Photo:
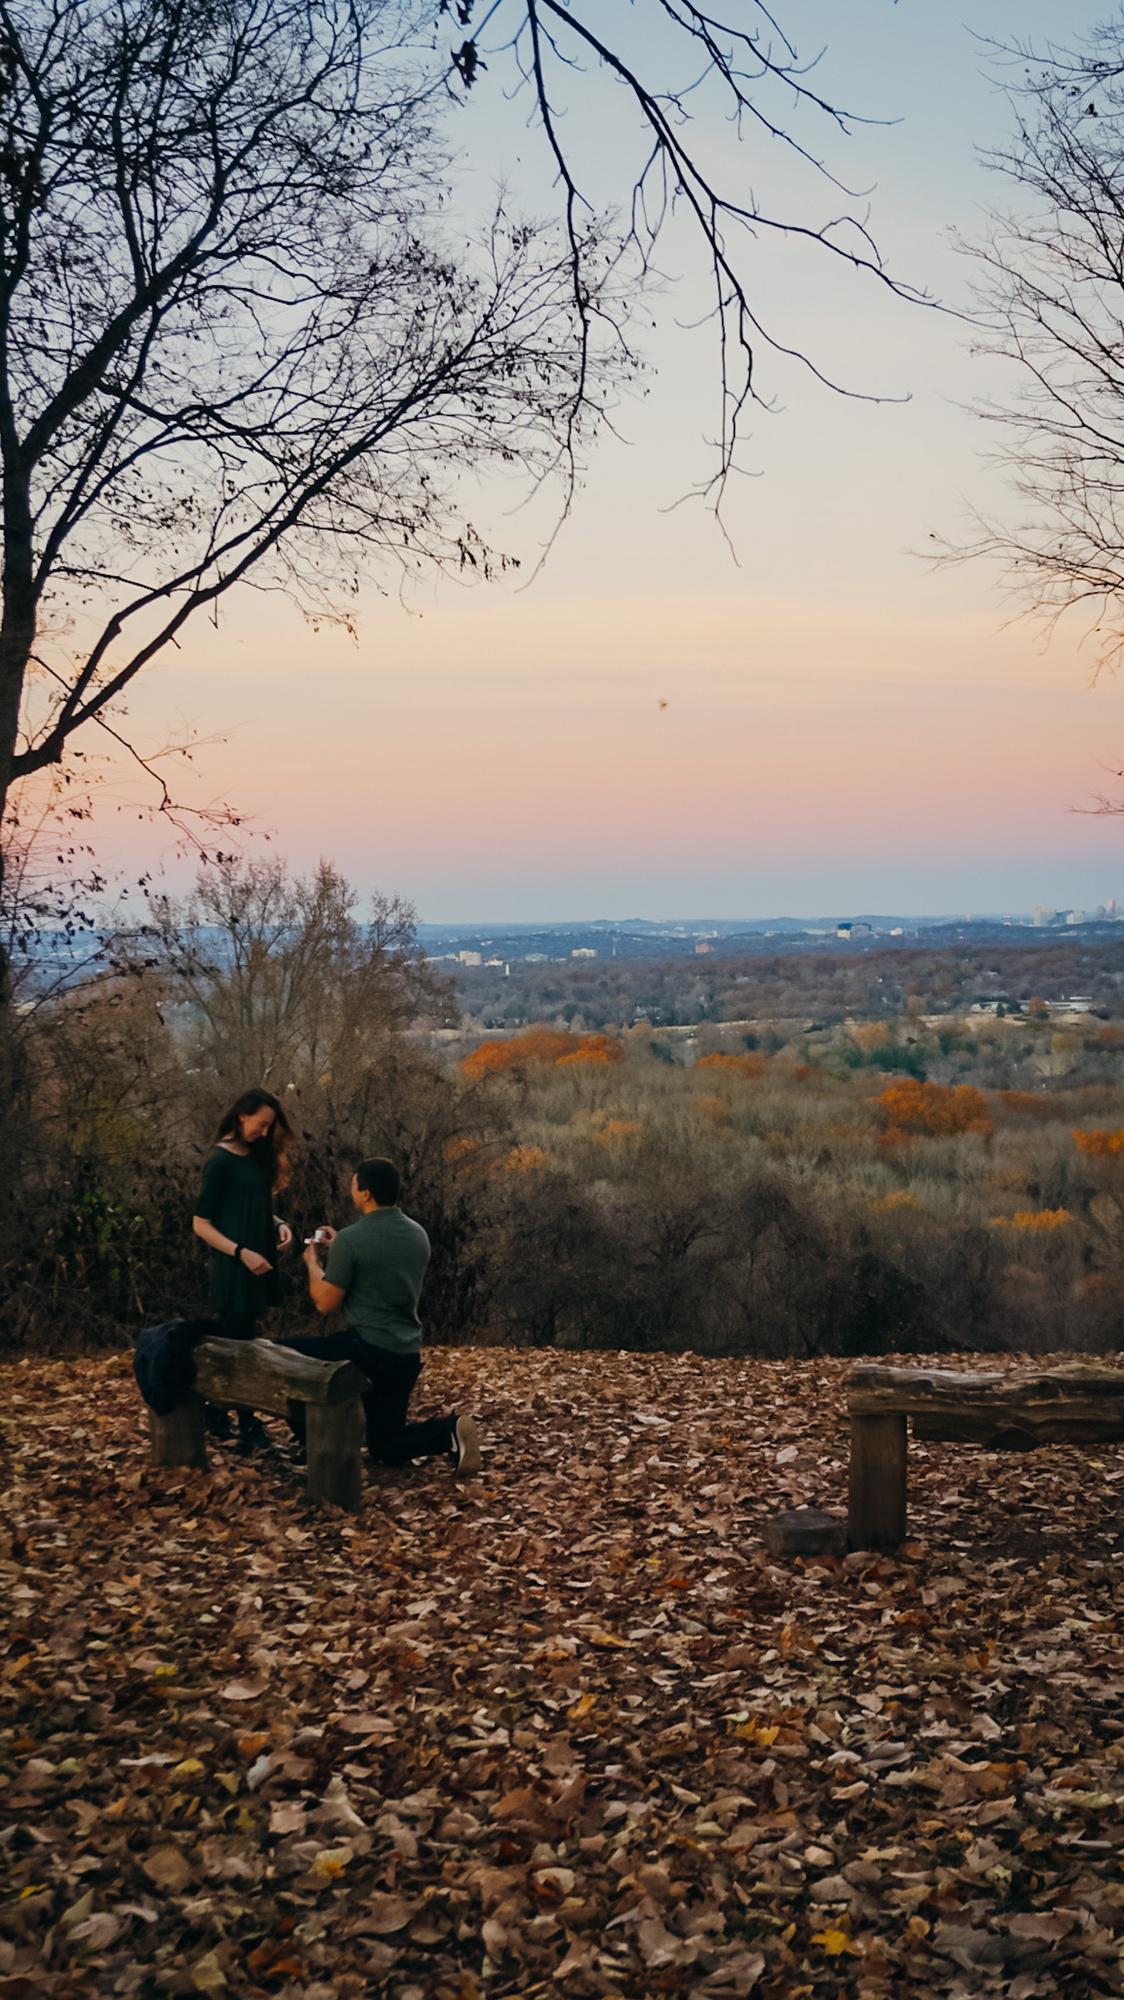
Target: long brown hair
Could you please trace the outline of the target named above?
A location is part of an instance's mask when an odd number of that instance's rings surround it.
[[[289,1153],[293,1139],[292,1128],[278,1097],[261,1088],[253,1088],[242,1093],[223,1115],[218,1124],[213,1143],[218,1144],[225,1140],[233,1139],[243,1144],[240,1120],[264,1108],[270,1108],[274,1114],[274,1122],[269,1133],[251,1143],[250,1155],[269,1171],[271,1186],[277,1192],[288,1184],[291,1172]]]

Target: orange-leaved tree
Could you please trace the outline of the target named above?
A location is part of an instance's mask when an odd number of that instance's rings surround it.
[[[553,1064],[573,1047],[572,1037],[566,1031],[534,1026],[521,1034],[498,1040],[485,1041],[462,1060],[461,1071],[472,1080]]]
[[[563,1030],[537,1026],[513,1036],[483,1042],[463,1059],[460,1066],[463,1074],[473,1081],[496,1075],[522,1073],[532,1068],[557,1067],[582,1063],[592,1066],[605,1066],[623,1061],[624,1049],[620,1042],[601,1033],[576,1037]]]
[[[622,1042],[604,1034],[588,1034],[581,1037],[576,1047],[556,1059],[556,1067],[564,1067],[584,1065],[595,1066],[609,1066],[621,1063],[625,1057]]]
[[[744,1055],[736,1055],[725,1053],[712,1053],[699,1058],[694,1067],[698,1070],[720,1070],[756,1079],[764,1074],[767,1066],[767,1058],[761,1054],[748,1053]]]
[[[881,1091],[878,1101],[888,1128],[897,1132],[941,1136],[958,1136],[965,1133],[990,1134],[993,1128],[987,1101],[981,1091],[970,1085],[950,1086],[904,1079]]]
[[[1113,1130],[1102,1129],[1086,1130],[1074,1128],[1073,1137],[1078,1150],[1093,1158],[1115,1159],[1124,1151],[1124,1128]]]

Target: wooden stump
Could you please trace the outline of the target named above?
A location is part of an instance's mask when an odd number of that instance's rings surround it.
[[[158,1466],[188,1466],[206,1470],[207,1460],[204,1424],[204,1405],[202,1397],[192,1390],[170,1415],[161,1416],[149,1411],[152,1463]]]
[[[893,1550],[904,1540],[906,1529],[906,1505],[907,1427],[905,1415],[895,1413],[875,1416],[852,1414],[848,1531],[848,1542],[852,1549]]]
[[[780,1559],[823,1555],[840,1556],[845,1552],[847,1544],[847,1527],[842,1519],[812,1507],[803,1507],[780,1514],[766,1524],[764,1536],[767,1549],[774,1558]]]
[[[364,1427],[361,1401],[357,1397],[331,1405],[310,1403],[306,1406],[307,1436],[307,1494],[312,1502],[329,1502],[353,1512],[359,1511],[362,1493],[361,1446]]]

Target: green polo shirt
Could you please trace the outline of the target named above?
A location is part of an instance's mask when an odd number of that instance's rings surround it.
[[[373,1346],[397,1354],[417,1354],[422,1343],[418,1302],[431,1253],[426,1230],[396,1207],[374,1210],[339,1232],[330,1248],[324,1277],[344,1293],[343,1309],[347,1324]]]

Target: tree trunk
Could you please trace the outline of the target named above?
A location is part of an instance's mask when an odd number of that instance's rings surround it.
[[[3,609],[0,621],[0,922],[4,908],[5,822],[13,774],[25,680],[36,629],[33,534],[28,474],[15,440],[6,389],[0,402],[0,430],[3,440]],[[0,1064],[6,1065],[12,1002],[12,979],[9,953],[0,934],[0,1051]],[[6,1112],[10,1102],[5,1095],[0,1110]]]
[[[36,601],[34,577],[34,550],[29,475],[10,423],[0,422],[3,439],[3,608],[0,620],[0,854],[3,846],[2,831],[13,774],[25,680],[36,631]],[[0,1005],[10,1004],[10,997],[0,987]],[[6,392],[0,404],[0,417],[6,400]]]

